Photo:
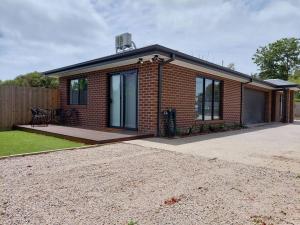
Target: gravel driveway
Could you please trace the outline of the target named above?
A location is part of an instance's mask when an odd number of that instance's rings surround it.
[[[65,151],[19,158],[0,160],[0,225],[29,224],[110,224],[127,224],[130,219],[137,221],[139,225],[146,224],[152,225],[161,224],[199,225],[206,224],[212,225],[231,224],[241,225],[300,224],[300,179],[296,173],[258,167],[197,156],[122,143],[93,148],[70,151]]]

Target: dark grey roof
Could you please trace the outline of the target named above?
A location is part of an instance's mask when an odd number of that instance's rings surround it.
[[[105,63],[109,64],[111,61],[129,59],[134,57],[138,57],[147,54],[161,54],[169,57],[173,54],[175,54],[177,59],[188,61],[208,68],[213,69],[232,75],[249,79],[250,76],[234,70],[200,59],[186,54],[157,44],[156,45],[152,45],[145,47],[129,51],[112,55],[91,60],[76,64],[47,71],[44,72],[45,75],[50,75],[55,73],[64,72],[70,70],[81,68],[98,64]]]
[[[125,60],[134,58],[138,57],[142,57],[146,54],[160,54],[168,57],[172,57],[172,55],[175,55],[175,58],[189,63],[197,65],[220,72],[233,76],[247,80],[250,82],[254,81],[261,84],[269,86],[274,88],[291,87],[297,87],[298,85],[292,83],[288,85],[282,85],[282,83],[279,85],[269,80],[265,81],[254,78],[246,74],[209,62],[192,56],[169,48],[157,44],[125,52],[99,58],[72,65],[59,68],[43,72],[46,75],[51,75],[56,73],[65,72],[71,70],[84,68],[94,66],[112,63],[113,62]]]
[[[211,69],[215,70],[234,76],[248,80],[250,80],[251,77],[248,75],[213,63],[197,58],[175,50],[156,44],[157,45],[152,45],[145,47],[125,52],[99,58],[72,65],[59,68],[43,72],[45,75],[49,75],[61,72],[69,71],[70,70],[82,68],[105,63],[109,64],[113,61],[123,60],[141,56],[141,57],[146,54],[161,54],[171,58],[172,53],[176,55],[176,59],[178,59],[202,66]]]
[[[276,86],[277,87],[296,87],[300,86],[298,84],[283,80],[279,79],[268,79],[264,80],[264,81],[272,84]]]

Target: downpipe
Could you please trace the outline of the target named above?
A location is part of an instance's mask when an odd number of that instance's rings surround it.
[[[157,116],[157,136],[159,137],[161,136],[160,127],[161,116],[162,100],[162,89],[163,81],[162,83],[163,77],[163,69],[164,65],[165,65],[175,60],[175,54],[171,54],[171,58],[165,61],[159,62],[158,67],[158,99]]]

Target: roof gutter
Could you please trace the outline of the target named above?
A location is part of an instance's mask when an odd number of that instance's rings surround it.
[[[165,65],[175,60],[175,55],[176,54],[172,53],[170,59],[163,61],[158,64],[158,98],[157,115],[157,136],[159,137],[161,136],[160,129],[161,112],[162,104],[162,88],[163,82],[162,84],[163,76],[163,69],[164,65]]]

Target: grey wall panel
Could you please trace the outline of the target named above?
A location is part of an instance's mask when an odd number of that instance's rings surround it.
[[[260,123],[265,122],[265,94],[264,92],[246,88],[244,90],[244,95],[243,114],[244,112],[243,118],[243,122],[246,124]]]

